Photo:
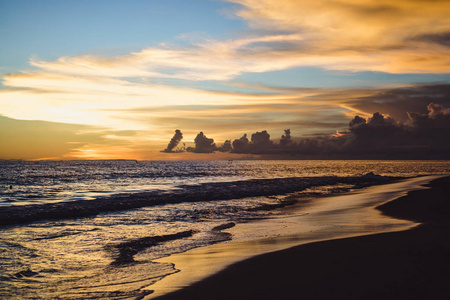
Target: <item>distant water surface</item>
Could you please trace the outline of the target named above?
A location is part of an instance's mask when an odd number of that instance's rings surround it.
[[[372,172],[378,175],[401,177],[436,174],[446,174],[449,169],[449,161],[292,161],[287,161],[0,161],[0,206],[23,205],[84,199],[93,199],[117,193],[128,193],[152,190],[169,190],[184,184],[189,185],[210,182],[219,182],[263,178],[307,177],[336,176],[357,176]]]

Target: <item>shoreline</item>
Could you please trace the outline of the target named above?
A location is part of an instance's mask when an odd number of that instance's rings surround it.
[[[198,290],[197,286],[208,284],[216,287],[221,284],[213,279],[219,274],[226,273],[240,265],[266,255],[285,251],[289,248],[298,246],[302,247],[318,241],[331,241],[337,239],[370,235],[381,232],[405,230],[418,225],[413,222],[389,217],[374,209],[374,207],[405,195],[407,191],[422,189],[424,184],[442,176],[429,177],[408,179],[399,183],[370,187],[363,191],[359,190],[354,194],[323,198],[323,203],[316,203],[316,210],[308,208],[309,215],[298,215],[294,225],[298,226],[299,219],[302,226],[314,224],[309,222],[321,222],[337,215],[353,218],[358,223],[358,218],[365,219],[367,223],[355,225],[372,228],[355,229],[353,224],[342,226],[338,224],[349,221],[339,219],[330,221],[331,225],[327,228],[321,229],[307,227],[303,232],[256,241],[232,242],[211,246],[183,253],[159,260],[160,262],[173,263],[181,272],[170,276],[150,287],[155,293],[148,296],[144,299],[176,299],[180,298],[189,299],[179,295],[189,295],[189,291]],[[243,282],[247,280],[246,276],[240,276],[238,271],[234,276]],[[207,294],[204,299],[218,298],[216,294]],[[390,222],[380,225],[376,224],[380,222],[379,217]],[[360,207],[357,202],[364,198],[366,203]],[[222,299],[235,299],[238,295],[234,294]],[[259,230],[254,222],[250,230]],[[233,290],[231,281],[223,285],[228,286]],[[321,211],[331,209],[325,216]],[[328,200],[340,199],[341,203]],[[385,197],[384,201],[380,201],[379,197]],[[284,270],[277,270],[277,275]],[[261,265],[268,264],[262,260]],[[268,224],[269,228],[275,224]],[[263,296],[258,294],[257,299]],[[312,233],[308,233],[310,228]],[[230,258],[225,256],[235,256]],[[304,219],[310,219],[305,222]],[[247,294],[247,298],[251,295]]]

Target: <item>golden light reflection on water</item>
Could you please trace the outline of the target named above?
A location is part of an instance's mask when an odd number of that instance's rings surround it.
[[[8,247],[1,248],[3,259],[8,262],[1,265],[8,269],[3,271],[11,276],[1,276],[5,284],[0,285],[0,289],[13,298],[19,298],[28,299],[34,295],[40,299],[106,299],[135,297],[143,293],[139,290],[144,286],[150,285],[168,274],[175,272],[171,264],[161,263],[156,264],[145,258],[134,263],[117,266],[110,266],[114,258],[114,253],[108,250],[107,246],[116,244],[124,240],[140,237],[146,234],[159,234],[148,224],[141,224],[115,225],[119,214],[114,214],[74,221],[65,221],[45,223],[6,229],[2,231],[2,242],[8,241]]]
[[[38,292],[40,299],[118,299],[139,297],[146,293],[142,288],[149,286],[164,277],[177,271],[171,263],[154,263],[153,259],[203,246],[229,238],[229,236],[207,229],[218,225],[226,218],[230,207],[252,208],[263,203],[277,202],[278,198],[253,197],[247,199],[165,205],[115,213],[101,214],[95,217],[72,220],[41,222],[33,224],[1,229],[0,248],[3,257],[1,278],[4,284],[0,283],[0,289],[12,297],[28,299]],[[136,241],[142,238],[172,234],[192,229],[196,233],[190,237],[164,242],[143,250],[133,256],[133,261],[125,263],[117,261],[119,248],[116,246],[125,242]],[[196,222],[188,221],[191,217]]]

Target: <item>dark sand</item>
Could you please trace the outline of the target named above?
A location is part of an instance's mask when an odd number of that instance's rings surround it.
[[[428,185],[432,189],[412,191],[405,196],[378,207],[385,214],[393,217],[417,221],[424,224],[407,231],[387,233],[313,243],[259,256],[237,263],[218,273],[185,289],[157,298],[161,300],[177,299],[340,299],[450,299],[450,176],[436,180]]]

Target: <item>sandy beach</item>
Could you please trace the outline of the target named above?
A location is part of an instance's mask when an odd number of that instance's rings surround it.
[[[444,177],[427,184],[428,189],[414,190],[403,196],[378,207],[383,215],[398,219],[420,222],[421,226],[411,226],[409,230],[316,242],[258,256],[236,263],[217,273],[203,280],[156,299],[332,299],[437,299],[450,292],[448,284],[450,264],[449,218],[450,198],[450,177]]]

